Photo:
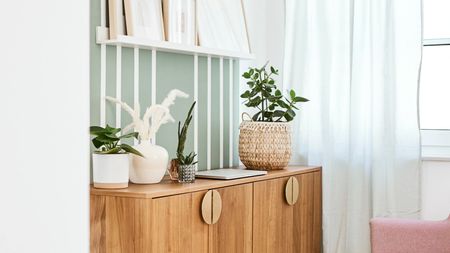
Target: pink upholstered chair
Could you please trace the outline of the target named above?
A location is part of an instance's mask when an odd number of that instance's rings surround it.
[[[447,220],[441,221],[428,221],[416,220],[398,219],[378,218],[372,219],[370,223],[371,229],[371,233],[372,253],[450,253],[450,216]]]

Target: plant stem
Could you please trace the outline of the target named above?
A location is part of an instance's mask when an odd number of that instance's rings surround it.
[[[261,112],[262,110],[261,117],[262,121],[264,121],[264,110],[265,112],[264,99],[263,92],[264,86],[262,80],[263,82],[261,74],[259,77],[261,85],[261,93],[260,91],[262,104],[262,108]]]

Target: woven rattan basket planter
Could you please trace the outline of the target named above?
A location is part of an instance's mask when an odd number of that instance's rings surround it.
[[[239,143],[239,154],[241,162],[249,169],[272,170],[284,169],[289,163],[291,156],[291,124],[287,122],[265,122],[243,121],[240,126]]]

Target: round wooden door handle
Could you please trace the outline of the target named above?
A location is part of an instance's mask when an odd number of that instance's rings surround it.
[[[297,179],[297,178],[292,176],[292,178],[291,176],[286,184],[285,190],[285,194],[286,200],[289,205],[293,205],[298,201],[299,193],[299,183]]]
[[[204,195],[201,207],[202,217],[206,224],[213,224],[217,223],[221,215],[222,207],[222,202],[220,194],[217,190],[210,190]]]

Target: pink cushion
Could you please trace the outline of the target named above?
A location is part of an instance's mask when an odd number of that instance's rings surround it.
[[[426,221],[416,220],[398,219],[376,218],[372,219],[370,223],[371,227],[371,233],[372,253],[450,253],[450,216],[447,220],[441,221]]]

